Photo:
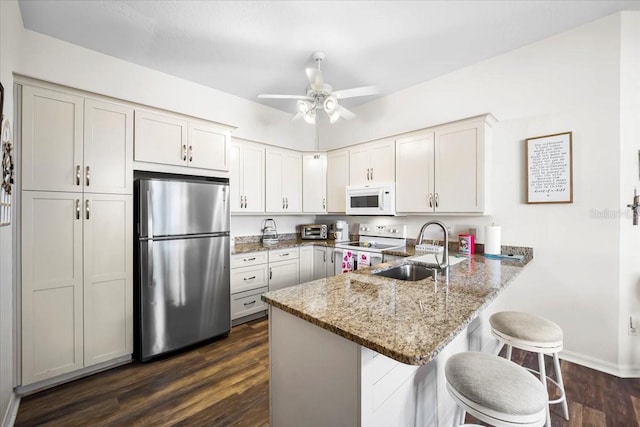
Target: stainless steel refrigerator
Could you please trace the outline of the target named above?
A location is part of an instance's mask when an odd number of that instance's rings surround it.
[[[137,178],[135,182],[136,252],[137,263],[136,268],[137,285],[135,295],[135,354],[137,359],[143,361],[215,337],[228,334],[231,326],[230,313],[230,245],[229,228],[230,220],[229,187],[227,179],[215,179],[202,180],[162,176]]]

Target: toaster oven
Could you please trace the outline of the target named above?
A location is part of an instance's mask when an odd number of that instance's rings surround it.
[[[308,225],[303,225],[301,228],[301,239],[311,239],[326,240],[328,235],[328,230],[326,224],[312,224]]]

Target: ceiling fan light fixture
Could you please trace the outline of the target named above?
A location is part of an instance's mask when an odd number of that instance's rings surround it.
[[[309,112],[310,108],[308,101],[302,100],[298,100],[297,103],[297,111],[303,115]]]
[[[333,96],[329,96],[325,98],[323,105],[325,111],[330,115],[334,112],[336,111],[338,104],[337,99]]]
[[[315,124],[316,120],[316,116],[315,111],[307,111],[307,112],[303,114],[303,118],[306,123],[311,124]]]

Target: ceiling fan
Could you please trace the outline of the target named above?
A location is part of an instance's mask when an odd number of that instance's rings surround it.
[[[317,64],[317,68],[306,68],[306,73],[309,81],[309,85],[305,95],[263,94],[259,94],[257,98],[284,99],[296,99],[297,114],[293,118],[294,120],[302,117],[308,124],[316,124],[317,111],[324,110],[332,124],[342,117],[345,119],[350,120],[356,117],[354,113],[339,104],[338,100],[348,98],[372,95],[379,93],[379,89],[375,86],[367,86],[341,90],[333,91],[332,86],[324,82],[323,74],[321,70],[321,62],[325,59],[326,55],[323,51],[317,51],[313,53],[313,58]]]

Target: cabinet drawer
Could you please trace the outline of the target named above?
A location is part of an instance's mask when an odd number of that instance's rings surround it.
[[[233,294],[231,296],[231,318],[233,320],[265,310],[267,310],[267,304],[261,300],[261,295],[269,290],[266,286],[255,290]]]
[[[267,263],[268,257],[268,251],[259,251],[261,252],[256,252],[237,254],[232,255],[230,264],[231,268],[243,267]]]
[[[275,262],[282,261],[290,259],[297,259],[299,255],[297,246],[292,248],[281,249],[275,250],[269,250],[269,263]]]
[[[231,269],[231,293],[235,293],[247,291],[258,288],[268,286],[268,281],[267,276],[268,268],[267,264]]]

